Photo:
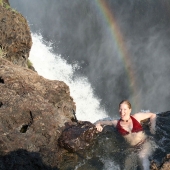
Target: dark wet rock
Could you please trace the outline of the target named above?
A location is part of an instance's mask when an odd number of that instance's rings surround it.
[[[60,137],[59,138],[59,143],[60,147],[62,147],[71,152],[74,152],[85,149],[93,144],[95,137],[96,139],[97,134],[97,130],[94,124],[91,123],[87,121],[80,121],[77,123],[66,123],[65,129],[63,131]]]
[[[42,159],[40,154],[35,152],[29,152],[26,150],[20,149],[16,151],[14,151],[12,152],[3,156],[0,156],[0,169],[3,170],[60,170],[57,167],[53,167],[45,165]]]
[[[151,162],[151,170],[169,170],[170,168],[170,141],[169,143],[170,135],[169,123],[170,117],[170,111],[165,111],[167,112],[164,112],[157,114],[157,118],[156,125],[157,123],[156,134],[154,135],[155,141],[156,141],[158,146],[159,146],[156,150],[156,151],[153,156],[154,156],[152,161]]]

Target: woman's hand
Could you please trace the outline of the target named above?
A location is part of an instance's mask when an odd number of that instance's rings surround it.
[[[96,126],[97,129],[100,133],[103,129],[103,127],[99,124],[101,123],[97,123]]]

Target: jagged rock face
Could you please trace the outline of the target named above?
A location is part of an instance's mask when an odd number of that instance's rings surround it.
[[[2,50],[6,59],[14,63],[15,64],[25,67],[27,67],[27,62],[29,55],[30,50],[32,45],[32,40],[29,27],[28,26],[26,19],[19,13],[11,9],[9,5],[8,1],[4,1],[0,6],[0,50]]]
[[[72,111],[75,107],[75,104],[70,96],[69,88],[64,82],[58,81],[51,81],[44,78],[40,76],[35,72],[26,68],[15,65],[8,61],[4,59],[0,58],[0,147],[1,155],[20,149],[24,149],[28,152],[33,152],[40,153],[44,162],[51,165],[56,165],[58,155],[59,155],[57,142],[61,132],[61,127],[63,127],[66,122],[70,122],[74,117]]]
[[[62,147],[66,149],[70,152],[75,152],[80,150],[87,149],[87,147],[91,146],[93,142],[96,137],[97,133],[97,129],[96,129],[95,125],[87,121],[80,121],[76,123],[66,123],[65,129],[63,131],[61,135],[58,140],[59,142],[60,147]]]

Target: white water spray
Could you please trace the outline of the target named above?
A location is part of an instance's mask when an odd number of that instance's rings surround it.
[[[70,94],[73,98],[76,104],[76,112],[77,118],[78,120],[89,121],[94,122],[105,117],[107,117],[107,113],[106,112],[100,105],[100,99],[97,98],[94,94],[93,89],[91,85],[86,77],[73,77],[76,70],[77,72],[79,68],[78,64],[71,65],[67,63],[67,61],[60,56],[62,55],[56,55],[52,53],[52,48],[50,43],[46,44],[43,40],[42,35],[32,34],[33,44],[32,49],[31,47],[30,55],[29,59],[30,59],[39,75],[51,80],[58,80],[63,81],[69,86],[70,90]]]

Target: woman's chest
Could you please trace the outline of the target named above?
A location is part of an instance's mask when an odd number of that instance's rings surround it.
[[[120,124],[123,129],[130,133],[131,133],[131,132],[133,129],[133,123],[131,122],[125,122],[127,123],[122,123]]]

